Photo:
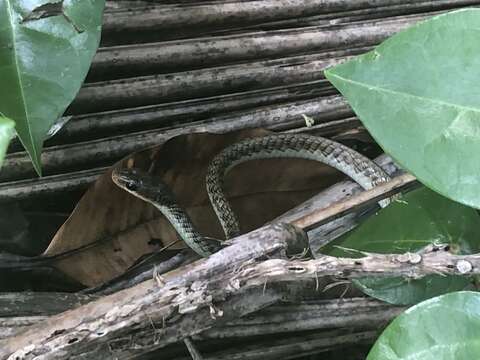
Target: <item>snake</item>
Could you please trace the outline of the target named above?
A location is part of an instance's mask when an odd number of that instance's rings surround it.
[[[335,168],[357,182],[365,191],[391,179],[387,173],[373,161],[354,150],[344,145],[329,139],[318,136],[303,134],[289,134],[281,133],[246,139],[228,146],[215,156],[208,166],[205,182],[208,197],[223,230],[226,240],[240,235],[240,229],[239,222],[223,190],[225,176],[232,168],[241,163],[258,159],[288,158],[313,160]],[[159,176],[153,175],[134,168],[123,168],[112,171],[112,180],[117,186],[156,207],[171,224],[184,242],[201,257],[207,257],[223,248],[222,241],[204,236],[198,232],[188,214],[179,206],[172,191]],[[390,199],[386,199],[379,202],[380,207],[384,207],[389,204]]]

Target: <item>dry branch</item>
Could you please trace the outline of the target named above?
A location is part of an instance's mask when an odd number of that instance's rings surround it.
[[[242,338],[303,331],[316,331],[337,328],[346,328],[352,330],[371,330],[381,328],[406,308],[395,306],[376,300],[365,298],[345,298],[343,299],[319,300],[296,303],[284,303],[270,306],[246,317],[232,320],[221,326],[213,328],[195,336],[194,340],[204,341],[217,339]],[[47,319],[47,315],[59,313],[74,307],[76,303],[65,303],[61,300],[69,295],[62,293],[48,293],[48,303],[44,302],[46,294],[28,294],[29,298],[25,299],[22,293],[10,293],[9,297],[23,299],[19,302],[1,306],[6,310],[0,321],[0,340],[24,330],[27,326],[32,325]],[[81,302],[90,301],[94,298],[82,296]],[[42,316],[33,314],[44,314]]]
[[[452,255],[443,247],[429,246],[421,252],[396,255],[365,254],[363,258],[352,259],[323,256],[313,260],[262,259],[262,254],[285,253],[289,241],[293,241],[293,253],[306,246],[304,239],[293,227],[274,225],[234,239],[232,245],[211,256],[157,280],[158,284],[148,281],[135,287],[101,299],[50,319],[24,333],[1,343],[0,358],[5,359],[11,355],[12,360],[19,353],[24,360],[40,354],[57,359],[72,358],[93,348],[99,349],[107,342],[112,350],[112,344],[124,344],[116,348],[123,357],[131,346],[141,352],[147,352],[196,334],[213,326],[257,310],[279,299],[282,293],[279,286],[291,283],[297,284],[324,276],[351,278],[367,276],[402,276],[412,278],[420,278],[430,274],[471,275],[480,273],[480,255]],[[136,331],[134,336],[126,331]],[[125,335],[129,339],[125,347]]]
[[[169,259],[157,264],[149,260],[144,266],[136,267],[130,269],[120,276],[113,279],[103,284],[96,287],[83,290],[82,293],[89,294],[94,294],[98,296],[108,295],[124,289],[132,287],[140,283],[151,279],[155,276],[161,275],[176,268],[193,262],[198,259],[198,255],[189,249],[186,249]],[[155,253],[150,256],[153,261]]]
[[[204,357],[209,360],[254,360],[261,359],[265,360],[290,359],[298,359],[299,357],[324,353],[331,350],[344,348],[350,345],[370,345],[378,336],[378,331],[362,331],[352,332],[347,330],[339,331],[332,330],[307,334],[293,334],[287,337],[283,336],[279,338],[269,339],[260,339],[252,338],[248,343],[236,345],[234,342],[226,349],[217,344],[217,348],[223,348],[210,354],[209,348],[216,343],[209,345],[212,342],[206,342],[204,346],[206,350]],[[159,351],[157,353],[160,357],[163,353]],[[190,360],[182,357],[181,360]]]
[[[293,261],[278,259],[269,260],[243,268],[241,274],[237,274],[230,280],[240,287],[261,285],[267,282],[280,282],[300,280],[311,278],[315,279],[321,276],[333,276],[342,278],[381,277],[403,277],[413,279],[418,279],[433,274],[467,276],[480,275],[480,254],[466,255],[455,255],[450,253],[448,246],[429,245],[420,252],[399,254],[377,254],[355,251],[365,256],[358,258],[339,258],[331,256],[323,255],[313,260],[303,261]]]
[[[26,330],[28,327],[48,319],[48,316],[39,316],[17,317],[12,317],[0,318],[0,340],[10,337],[14,336],[19,333]]]
[[[0,340],[11,336],[25,329],[26,327],[47,319],[49,315],[56,314],[70,309],[86,303],[96,298],[95,297],[80,294],[58,293],[23,292],[21,293],[16,292],[14,293],[6,293],[0,294]]]
[[[7,359],[10,355],[13,360],[17,355],[22,359],[28,359],[41,354],[53,359],[73,359],[76,355],[101,348],[108,353],[112,346],[112,341],[128,335],[128,331],[145,328],[151,332],[153,324],[166,324],[164,328],[160,325],[162,344],[172,343],[205,330],[214,324],[258,310],[276,301],[284,295],[284,291],[270,290],[265,292],[265,296],[259,296],[258,289],[244,292],[242,298],[234,298],[225,302],[223,308],[225,315],[221,317],[220,310],[216,311],[207,289],[201,283],[206,279],[214,279],[216,275],[238,270],[247,263],[266,256],[284,256],[302,253],[308,246],[306,237],[294,227],[286,225],[272,225],[234,239],[232,245],[205,259],[167,274],[161,279],[147,281],[132,288],[110,295],[66,313],[55,316],[22,334],[13,338],[0,342],[0,359]],[[152,344],[145,345],[145,351],[162,345],[155,340]],[[158,327],[153,327],[155,336]],[[210,304],[204,308],[204,301]],[[158,338],[154,336],[151,340]]]
[[[366,298],[347,298],[343,299],[322,300],[295,304],[289,303],[274,305],[248,316],[231,321],[224,325],[210,329],[194,337],[194,339],[217,339],[236,338],[267,335],[292,332],[346,328],[352,330],[369,330],[381,328],[406,308],[398,306],[393,306],[383,302]]]
[[[361,193],[349,199],[335,203],[324,209],[318,209],[298,219],[293,220],[292,223],[296,226],[307,231],[322,224],[324,224],[351,212],[352,210],[372,204],[389,197],[401,191],[419,184],[416,179],[412,174],[403,174],[385,183],[379,185],[371,189]]]

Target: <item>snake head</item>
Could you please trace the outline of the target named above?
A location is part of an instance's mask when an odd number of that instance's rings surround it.
[[[143,175],[141,171],[137,169],[115,169],[112,173],[112,179],[115,184],[120,187],[130,192],[134,192],[140,188],[142,183],[142,179]]]
[[[129,169],[126,168],[122,169],[115,169],[112,173],[112,179],[115,184],[126,191],[148,202],[156,202],[164,204],[175,202],[173,193],[171,191],[161,178],[157,176],[149,174],[141,170],[133,168]]]

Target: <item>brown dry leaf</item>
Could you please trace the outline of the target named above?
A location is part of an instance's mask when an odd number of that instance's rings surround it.
[[[69,218],[57,233],[44,255],[53,255],[101,240],[108,240],[94,247],[58,261],[56,266],[70,276],[88,286],[98,285],[122,273],[144,254],[154,251],[177,240],[177,235],[171,226],[153,206],[123,191],[112,182],[110,170],[100,178],[85,194]],[[258,227],[304,201],[341,178],[342,174],[326,166],[309,160],[276,159],[272,160],[258,160],[238,165],[227,175],[225,190],[240,221],[242,231],[248,231]],[[160,175],[176,195],[178,202],[189,214],[198,230],[204,235],[223,239],[221,228],[210,205],[205,188],[206,169],[214,156],[227,146],[243,139],[270,134],[263,130],[247,130],[239,132],[217,135],[203,133],[182,135],[171,139],[164,144],[132,155],[118,163],[114,167],[135,167]],[[178,243],[176,248],[183,247],[184,243]]]

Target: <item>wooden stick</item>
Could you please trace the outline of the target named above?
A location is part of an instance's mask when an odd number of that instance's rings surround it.
[[[320,209],[293,221],[292,224],[307,231],[308,230],[349,213],[354,210],[359,208],[379,201],[387,198],[405,189],[414,185],[418,185],[416,178],[410,174],[403,174],[383,184],[354,196],[346,200],[338,202],[324,209]]]
[[[255,235],[256,244],[252,244],[249,237],[235,240],[233,245],[192,266],[189,270],[167,276],[162,281],[162,288],[155,287],[149,282],[93,302],[61,315],[55,316],[22,334],[0,342],[0,359],[18,356],[32,356],[40,351],[58,359],[74,358],[89,349],[96,349],[100,354],[115,343],[123,342],[123,346],[118,347],[120,356],[126,356],[132,347],[136,349],[136,354],[144,353],[206,330],[214,324],[220,324],[259,309],[278,300],[282,291],[278,286],[303,283],[313,285],[309,280],[324,276],[355,278],[368,276],[381,277],[393,277],[400,276],[417,279],[432,274],[471,276],[480,274],[480,254],[470,255],[452,255],[446,247],[428,246],[421,252],[391,255],[364,253],[365,257],[352,259],[323,256],[313,260],[298,260],[272,259],[263,261],[253,260],[239,267],[225,266],[231,258],[221,258],[228,254],[237,257],[233,263],[238,264],[240,250],[245,255],[245,248],[258,245],[258,236],[269,236],[261,240],[271,244],[272,239],[267,228]],[[278,227],[275,236],[282,235]],[[129,342],[125,345],[127,333]],[[288,233],[292,230],[282,228]],[[135,334],[128,334],[133,329]]]

